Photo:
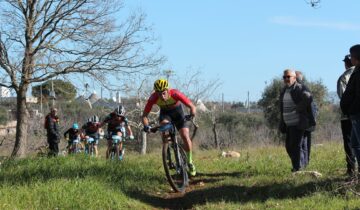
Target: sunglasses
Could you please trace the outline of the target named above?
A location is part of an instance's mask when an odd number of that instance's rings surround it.
[[[283,76],[283,79],[289,79],[293,76]]]
[[[157,94],[162,95],[167,93],[167,90],[163,91],[156,91]]]

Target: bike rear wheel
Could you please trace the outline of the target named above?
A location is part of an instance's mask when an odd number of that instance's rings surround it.
[[[79,153],[80,149],[79,150],[79,145],[76,143],[75,143],[71,145],[71,151],[70,149],[71,154],[74,154]]]
[[[173,144],[172,142],[166,142],[168,143],[163,143],[162,153],[163,165],[167,179],[173,190],[177,192],[184,192],[186,187],[188,184],[188,176],[187,171],[186,156],[184,151],[181,146],[177,144]]]
[[[77,143],[75,149],[75,153],[80,153],[81,152],[81,148],[80,143]]]

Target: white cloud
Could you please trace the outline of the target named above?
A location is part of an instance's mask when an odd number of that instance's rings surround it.
[[[347,30],[356,31],[360,30],[360,24],[356,24],[348,22],[339,22],[329,21],[309,20],[299,19],[299,18],[288,16],[277,16],[269,19],[270,22],[275,24],[292,26],[307,27],[311,27],[322,28],[338,30]]]

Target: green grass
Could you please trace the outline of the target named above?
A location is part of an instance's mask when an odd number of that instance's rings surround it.
[[[195,151],[194,158],[198,171],[198,176],[193,179],[186,194],[173,193],[165,178],[162,166],[160,152],[150,154],[143,156],[128,152],[125,160],[121,162],[86,157],[81,155],[55,158],[32,158],[3,162],[0,168],[0,209],[177,209],[181,208],[204,209],[355,209],[360,207],[360,198],[352,191],[360,191],[358,185],[354,184],[350,185],[346,182],[344,153],[341,144],[332,144],[321,146],[313,146],[310,164],[306,170],[315,170],[323,174],[322,178],[315,178],[309,175],[294,175],[290,172],[291,164],[284,147],[253,148],[240,150],[241,157],[237,159],[221,158],[218,151]]]

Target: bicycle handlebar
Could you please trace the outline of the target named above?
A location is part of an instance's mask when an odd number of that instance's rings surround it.
[[[172,128],[172,124],[170,121],[169,123],[162,125],[158,125],[154,127],[150,128],[150,132],[155,133],[159,130],[160,132],[164,132]],[[184,121],[189,121],[193,124],[194,128],[191,138],[191,140],[193,140],[197,132],[198,127],[199,127],[197,123],[195,122],[194,118],[185,118]]]

